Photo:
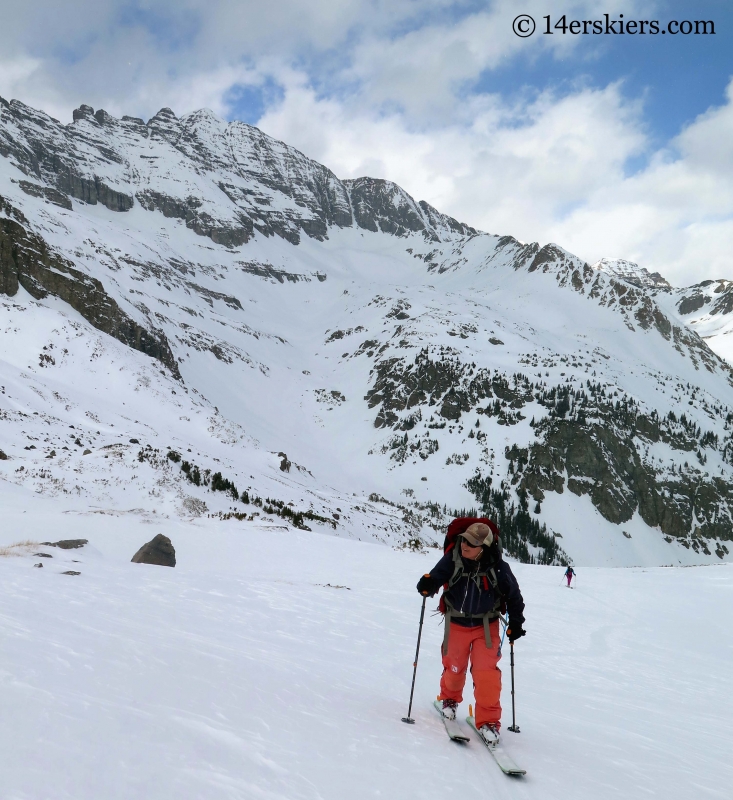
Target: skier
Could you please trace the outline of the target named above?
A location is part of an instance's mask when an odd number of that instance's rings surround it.
[[[575,573],[572,567],[568,565],[564,575],[567,580],[567,587],[570,587],[572,579],[575,575]]]
[[[421,578],[417,585],[418,593],[432,597],[444,585],[440,608],[445,615],[445,631],[442,649],[443,670],[438,701],[442,701],[442,713],[447,720],[455,720],[457,707],[462,700],[468,665],[470,660],[476,706],[475,725],[487,743],[494,744],[499,740],[501,713],[500,697],[501,687],[501,672],[498,665],[501,655],[501,639],[498,619],[500,608],[505,604],[510,618],[506,634],[511,643],[526,634],[522,626],[524,605],[517,581],[507,563],[502,560],[498,535],[486,524],[463,518],[470,523],[459,536],[454,547],[446,546],[447,551],[431,572]],[[455,520],[452,526],[464,520]]]

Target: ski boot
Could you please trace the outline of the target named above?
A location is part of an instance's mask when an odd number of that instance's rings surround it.
[[[455,700],[447,699],[442,699],[442,713],[445,719],[452,721],[456,721],[456,713],[458,704]]]
[[[486,743],[488,745],[492,747],[498,744],[500,736],[498,726],[494,724],[489,723],[483,725],[478,731]]]

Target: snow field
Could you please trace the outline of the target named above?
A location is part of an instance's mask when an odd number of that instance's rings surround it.
[[[562,569],[513,564],[527,603],[527,636],[516,644],[517,716],[522,734],[505,733],[506,748],[529,772],[523,780],[505,778],[477,740],[462,748],[449,742],[431,704],[438,690],[442,626],[426,612],[413,711],[415,726],[400,723],[407,709],[420,606],[414,583],[439,559],[436,550],[422,555],[316,533],[209,520],[144,522],[135,517],[59,514],[50,505],[31,515],[9,501],[0,535],[0,547],[22,539],[89,538],[82,550],[40,548],[54,557],[0,557],[2,585],[0,664],[3,702],[2,797],[11,800],[88,800],[139,797],[182,800],[232,798],[393,798],[462,797],[479,792],[497,798],[727,797],[733,774],[727,755],[733,740],[733,702],[729,691],[733,651],[725,634],[733,581],[731,565],[677,569],[579,569],[578,586],[572,591],[560,586]],[[172,538],[179,562],[175,569],[128,563],[139,546],[161,531]],[[504,659],[504,726],[511,718],[508,657]]]

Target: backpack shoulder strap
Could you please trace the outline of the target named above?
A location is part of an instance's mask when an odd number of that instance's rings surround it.
[[[452,575],[448,582],[448,588],[452,587],[460,579],[464,572],[463,562],[460,553],[460,548],[457,546],[453,548],[453,558],[454,570]]]
[[[499,587],[498,578],[494,566],[491,566],[486,573],[489,581],[494,589],[500,594],[501,594]]]

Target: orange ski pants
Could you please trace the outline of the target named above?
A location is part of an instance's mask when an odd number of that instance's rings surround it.
[[[500,638],[499,621],[495,620],[490,623],[492,647],[487,649],[483,625],[468,628],[451,622],[447,653],[441,658],[444,668],[440,683],[440,699],[452,699],[459,703],[463,701],[463,693],[469,661],[473,680],[475,701],[475,721],[478,728],[488,723],[499,726],[501,717],[500,695],[501,691],[501,672],[498,666]]]

